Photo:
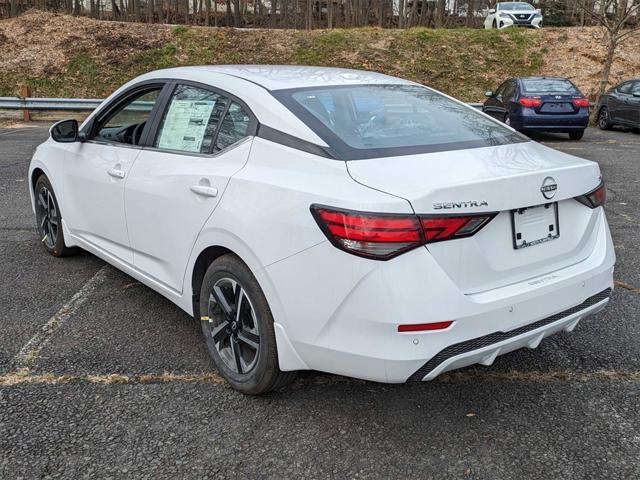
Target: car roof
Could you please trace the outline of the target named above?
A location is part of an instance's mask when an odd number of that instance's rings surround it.
[[[517,79],[524,80],[539,80],[546,79],[565,80],[569,80],[568,78],[559,76],[526,76],[522,77],[516,77]]]
[[[194,80],[202,78],[202,74],[211,73],[221,74],[245,80],[260,86],[269,91],[284,89],[323,86],[370,84],[412,84],[414,82],[378,73],[365,71],[339,68],[312,66],[278,65],[212,65],[208,66],[199,66],[181,67],[155,71],[151,73],[158,78],[174,77],[186,80]]]

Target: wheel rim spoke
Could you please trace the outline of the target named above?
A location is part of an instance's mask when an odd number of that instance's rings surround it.
[[[229,327],[228,322],[224,321],[218,325],[211,331],[211,335],[215,343],[218,343],[230,336]]]
[[[227,300],[221,288],[217,286],[214,286],[213,291],[213,296],[216,301],[227,315],[232,314],[232,309]]]
[[[257,351],[259,347],[259,336],[251,332],[248,331],[244,332],[240,332],[238,335],[238,340],[249,346],[252,349]]]
[[[237,339],[232,338],[231,342],[231,346],[233,353],[237,372],[241,374],[243,373],[242,361],[241,356],[240,347],[238,343]]]

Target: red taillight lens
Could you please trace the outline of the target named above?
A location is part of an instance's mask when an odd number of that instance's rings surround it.
[[[339,248],[354,254],[370,258],[388,259],[408,250],[423,244],[422,233],[418,219],[413,215],[397,215],[364,213],[332,209],[319,206],[312,206],[311,210],[318,224],[331,242]]]
[[[457,238],[463,238],[468,237],[476,233],[490,221],[497,213],[490,213],[488,214],[462,215],[460,216],[421,216],[420,218],[425,237],[425,242],[429,243]]]
[[[606,200],[606,188],[603,180],[600,185],[590,192],[581,196],[575,197],[576,200],[585,205],[591,208],[596,208],[605,204]]]
[[[572,102],[574,106],[579,107],[589,107],[590,105],[590,103],[588,99],[586,98],[582,98],[578,99],[574,99]]]
[[[413,332],[424,331],[443,330],[449,327],[454,321],[443,321],[441,322],[428,323],[418,324],[406,324],[398,325],[398,332]]]
[[[533,98],[525,97],[519,99],[519,103],[523,106],[528,107],[532,107],[532,108],[541,106],[542,104],[542,100],[538,98]]]
[[[387,260],[426,243],[466,237],[473,235],[494,217],[496,213],[475,215],[439,216],[434,215],[418,216],[411,214],[380,214],[343,210],[312,204],[311,211],[316,221],[329,240],[337,247],[350,253],[368,258]]]

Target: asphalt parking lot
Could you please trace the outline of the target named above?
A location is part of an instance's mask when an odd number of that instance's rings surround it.
[[[491,368],[471,367],[425,384],[385,385],[308,372],[285,390],[261,397],[245,397],[224,385],[214,373],[198,325],[167,300],[88,253],[61,260],[48,256],[39,244],[29,203],[26,175],[32,151],[47,135],[46,125],[0,129],[0,302],[2,314],[0,333],[0,478],[115,477],[360,478],[572,478],[640,479],[640,135],[631,132],[588,130],[582,142],[570,142],[563,136],[542,136],[535,138],[555,148],[599,162],[608,185],[607,211],[617,255],[616,289],[608,309],[580,323],[572,334],[562,333],[545,340],[536,350],[521,350],[499,358]]]

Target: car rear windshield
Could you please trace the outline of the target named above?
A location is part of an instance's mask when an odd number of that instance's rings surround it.
[[[555,93],[578,94],[580,93],[574,85],[570,81],[563,79],[554,79],[545,78],[541,79],[522,79],[523,89],[526,93]]]
[[[275,91],[274,95],[327,143],[340,159],[357,159],[423,153],[500,145],[524,141],[524,137],[507,128],[501,123],[490,118],[467,106],[429,89],[418,85],[397,84],[393,85],[363,85],[294,89]]]
[[[527,3],[513,2],[509,2],[507,3],[499,3],[499,10],[522,11],[531,10],[535,10],[533,6]]]

